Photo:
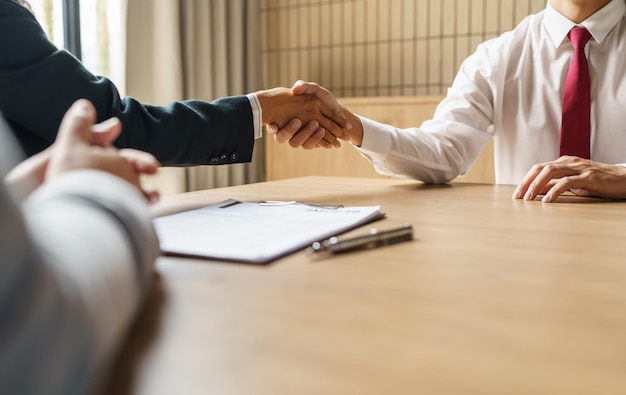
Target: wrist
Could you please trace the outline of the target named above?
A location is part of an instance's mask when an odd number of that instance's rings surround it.
[[[363,138],[363,125],[360,118],[354,114],[350,112],[346,111],[347,115],[352,127],[349,131],[350,138],[350,142],[354,145],[358,147],[362,146]]]
[[[255,94],[258,100],[261,111],[261,121],[264,126],[272,122],[276,119],[276,115],[274,110],[280,105],[279,100],[279,94],[284,93],[283,90],[288,92],[289,88],[271,88],[273,89],[262,90],[255,92]]]
[[[255,94],[260,109],[261,119],[262,126],[268,123],[267,120],[270,116],[270,110],[272,106],[270,104],[271,98],[268,90],[261,90],[254,93]]]

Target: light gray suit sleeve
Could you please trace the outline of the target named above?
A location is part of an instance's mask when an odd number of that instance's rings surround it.
[[[93,170],[81,170],[68,173],[37,190],[20,206],[12,198],[5,184],[0,182],[0,394],[83,394],[93,391],[139,309],[148,290],[153,265],[158,253],[158,242],[152,226],[150,214],[142,196],[129,184],[111,175]]]

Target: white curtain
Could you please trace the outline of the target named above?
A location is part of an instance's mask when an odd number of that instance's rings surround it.
[[[127,94],[152,104],[165,104],[174,100],[197,99],[209,101],[225,96],[244,94],[261,88],[263,78],[262,55],[262,35],[263,31],[260,0],[130,0],[127,6],[127,55],[126,84]],[[262,181],[264,177],[264,162],[263,141],[256,140],[252,163],[222,166],[201,166],[184,169],[165,169],[155,182],[164,194]]]

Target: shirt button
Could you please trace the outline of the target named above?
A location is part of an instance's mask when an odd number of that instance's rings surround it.
[[[233,162],[235,162],[239,160],[239,154],[235,152],[230,155],[230,160]]]

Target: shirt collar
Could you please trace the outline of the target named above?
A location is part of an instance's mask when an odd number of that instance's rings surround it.
[[[573,22],[555,10],[548,0],[543,23],[556,48],[559,47],[566,37],[569,31],[575,26],[584,26],[589,31],[596,42],[601,43],[608,34],[623,17],[626,11],[626,6],[623,0],[612,0],[612,1],[579,24]]]

